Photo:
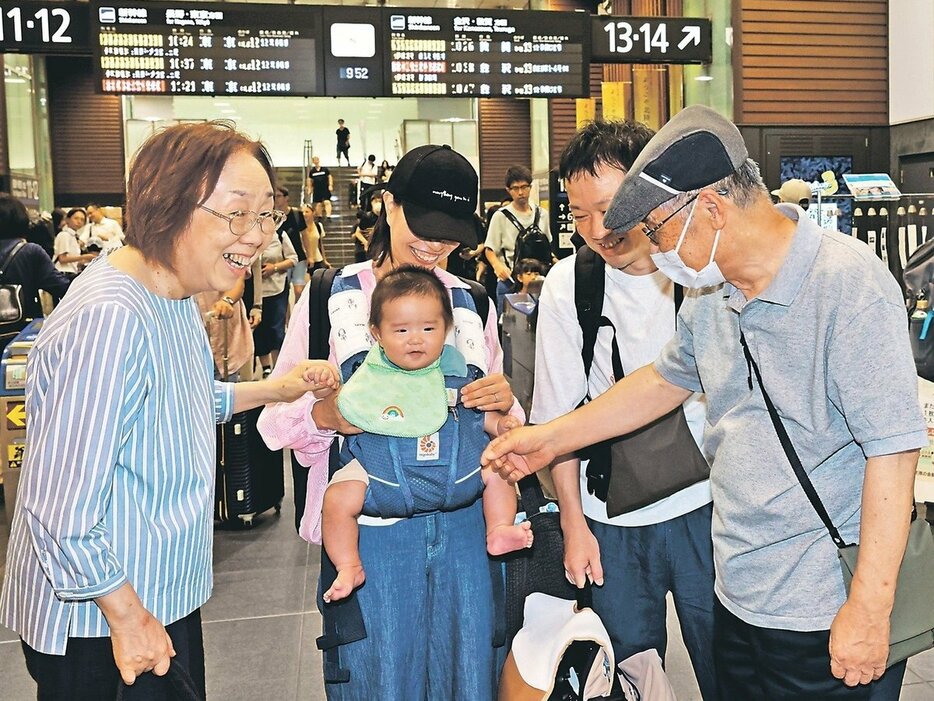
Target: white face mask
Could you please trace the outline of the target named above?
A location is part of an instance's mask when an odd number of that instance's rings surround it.
[[[375,214],[379,215],[381,211],[382,207],[382,203],[380,202],[375,202],[373,203],[372,204],[372,212]]]
[[[651,254],[651,258],[658,269],[675,283],[691,289],[697,289],[722,284],[725,279],[714,259],[718,244],[721,230],[717,229],[708,264],[701,270],[697,271],[687,266],[680,257],[678,253],[682,245],[691,222],[697,203],[695,199],[675,248],[670,251]]]

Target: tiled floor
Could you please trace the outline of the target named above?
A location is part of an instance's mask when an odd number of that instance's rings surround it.
[[[215,592],[203,609],[209,699],[228,701],[252,701],[259,698],[280,701],[318,701],[324,699],[320,670],[320,656],[313,643],[320,630],[320,617],[315,607],[313,578],[318,570],[318,549],[299,540],[292,525],[290,502],[288,496],[281,518],[269,513],[250,532],[217,531],[215,541]],[[26,671],[17,637],[0,627],[0,698],[4,701],[25,701],[35,698],[35,687]],[[670,647],[666,666],[679,700],[692,701],[700,698],[672,611],[669,629]],[[934,701],[934,650],[910,661],[901,696],[902,701]],[[0,558],[6,549],[6,520],[0,506]]]

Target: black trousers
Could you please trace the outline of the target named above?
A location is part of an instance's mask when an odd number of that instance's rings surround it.
[[[866,701],[897,701],[905,668],[904,661],[890,668],[882,678],[868,685],[848,687],[830,672],[829,630],[805,632],[760,628],[744,622],[728,611],[719,601],[715,601],[714,619],[715,623],[714,638],[715,664],[721,701],[821,701],[825,700]]]
[[[22,642],[28,672],[38,685],[37,701],[111,701],[116,698],[120,676],[113,657],[113,650],[110,637],[95,638],[69,638],[65,656],[40,653]],[[177,654],[172,660],[185,666],[203,699],[205,692],[204,653],[200,613],[199,609],[166,627]],[[175,697],[167,680],[151,673],[142,674],[124,693],[125,701],[171,701]]]

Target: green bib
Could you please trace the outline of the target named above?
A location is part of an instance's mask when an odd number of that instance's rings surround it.
[[[415,438],[433,434],[444,425],[448,414],[448,398],[444,379],[445,373],[462,377],[467,375],[466,361],[454,347],[445,345],[441,357],[429,366],[418,370],[403,370],[387,359],[381,347],[376,343],[370,349],[363,362],[339,392],[336,405],[346,420],[368,433],[406,438]]]

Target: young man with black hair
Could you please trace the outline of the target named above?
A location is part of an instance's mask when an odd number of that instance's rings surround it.
[[[612,343],[615,336],[623,371],[629,373],[654,359],[675,332],[674,284],[652,264],[649,241],[640,231],[614,232],[604,226],[603,215],[635,158],[654,133],[638,122],[594,122],[585,125],[571,139],[560,158],[559,173],[564,180],[575,224],[587,246],[555,264],[545,280],[538,307],[536,374],[530,420],[542,424],[573,410],[585,397],[596,398],[620,378],[615,376]],[[588,491],[588,462],[573,456],[553,462],[552,473],[559,500],[565,547],[566,577],[580,587],[587,579],[599,585],[593,589],[593,605],[608,629],[618,661],[652,647],[664,659],[666,648],[666,594],[672,594],[684,639],[704,701],[718,698],[711,649],[713,638],[713,556],[710,532],[712,507],[709,480],[702,480],[620,515],[609,517],[607,503]],[[602,286],[593,280],[590,286],[602,291],[602,299],[593,299],[598,311],[614,325],[597,332],[589,373],[583,358],[585,340],[575,303],[583,272],[602,277]],[[705,408],[701,395],[694,395],[682,405],[688,428],[678,439],[694,452],[702,445]],[[656,469],[652,454],[639,452],[636,470]]]
[[[514,283],[511,279],[511,272],[515,262],[516,248],[520,233],[519,225],[525,230],[536,224],[550,243],[549,217],[538,206],[530,204],[532,175],[527,167],[515,165],[506,170],[505,187],[513,201],[496,211],[489,222],[484,253],[498,280],[496,292],[497,310],[498,314],[502,314],[505,295],[513,290]]]

